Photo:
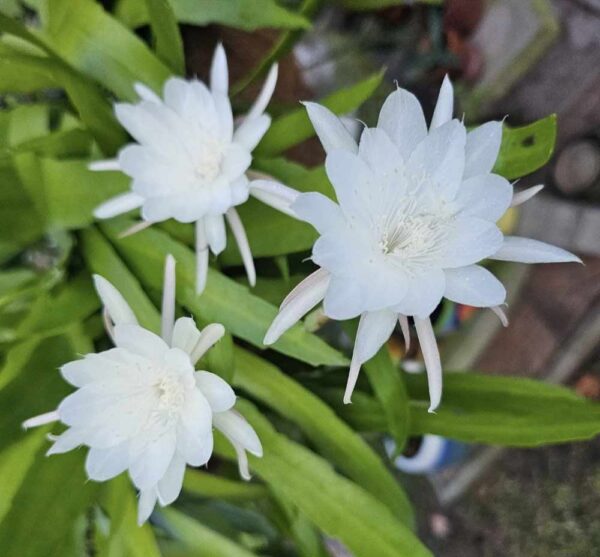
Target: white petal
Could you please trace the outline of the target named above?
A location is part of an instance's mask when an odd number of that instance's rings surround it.
[[[209,255],[205,229],[204,219],[199,219],[196,223],[195,229],[196,233],[196,237],[195,241],[196,245],[196,292],[199,296],[205,289],[208,271],[208,259]]]
[[[172,341],[175,311],[175,291],[176,287],[175,270],[175,258],[170,254],[168,254],[165,261],[163,288],[161,328],[161,335],[164,341],[170,345]]]
[[[504,303],[506,296],[506,291],[503,285],[493,274],[483,267],[476,265],[469,266],[452,269],[447,269],[445,272],[446,280],[445,297],[455,302],[475,307],[487,307],[496,306]]]
[[[176,453],[162,479],[158,482],[157,489],[158,500],[161,506],[165,506],[174,502],[180,494],[182,487],[186,464],[184,459]]]
[[[62,454],[70,451],[84,444],[84,437],[81,431],[75,428],[70,428],[54,439],[54,443],[46,453],[46,456],[50,456],[54,454]]]
[[[231,143],[227,148],[220,168],[221,172],[221,179],[226,179],[229,183],[243,175],[251,164],[251,156],[248,149],[236,143]],[[216,190],[214,183],[212,190]],[[230,206],[228,206],[222,211],[224,212]]]
[[[212,454],[214,442],[212,429],[210,428],[206,431],[200,433],[189,431],[191,430],[179,423],[177,436],[178,434],[177,450],[189,465],[197,467],[206,464],[209,460]],[[208,403],[205,404],[208,408]]]
[[[448,122],[452,119],[453,112],[454,96],[452,84],[447,74],[444,78],[439,94],[430,125],[430,129],[432,130]]]
[[[253,259],[247,236],[239,215],[232,206],[225,215],[237,244],[248,279],[249,284],[253,287],[256,283],[256,273]]]
[[[213,92],[214,103],[218,115],[220,126],[220,135],[223,140],[229,142],[232,140],[233,134],[234,124],[231,104],[229,98],[225,95]]]
[[[88,169],[92,171],[121,171],[121,169],[118,159],[108,159],[106,160],[100,160],[94,161],[88,164]]]
[[[393,187],[398,187],[398,183],[400,176],[398,176],[399,169],[402,164],[401,156],[396,146],[384,130],[377,128],[365,128],[361,135],[359,147],[359,156],[368,163],[372,170],[381,180],[388,181],[393,181]]]
[[[415,148],[427,135],[427,126],[420,103],[414,95],[403,89],[397,89],[388,96],[380,111],[377,127],[386,131],[399,150],[402,157],[406,160]]]
[[[111,218],[141,207],[145,199],[136,193],[128,192],[112,198],[96,207],[93,212],[94,216],[99,219],[106,219]]]
[[[260,141],[268,129],[271,123],[271,117],[265,114],[263,114],[254,118],[244,120],[240,126],[235,131],[233,135],[233,141],[238,144],[239,144],[249,151],[252,151]]]
[[[330,285],[327,289],[323,306],[325,315],[332,319],[341,320],[350,319],[359,315],[364,311],[363,294],[357,284],[345,277],[330,276]]]
[[[270,180],[259,179],[250,182],[250,194],[262,202],[272,207],[285,214],[295,217],[294,211],[289,207],[295,202],[299,195],[299,192],[280,183]]]
[[[389,338],[396,324],[398,316],[396,312],[389,310],[379,310],[381,311],[363,313],[360,319],[350,369],[343,400],[345,404],[351,403],[351,397],[357,381],[361,365],[373,357]]]
[[[276,342],[280,336],[302,318],[305,314],[322,301],[329,285],[330,278],[329,274],[322,274],[318,281],[314,281],[310,288],[304,290],[287,303],[279,312],[273,321],[265,335],[263,342],[266,345],[270,345]]]
[[[420,274],[415,275],[409,279],[406,293],[403,299],[394,309],[400,314],[413,316],[428,317],[435,309],[440,302],[445,290],[445,275],[442,270],[435,268],[423,269]]]
[[[508,317],[502,307],[498,306],[497,306],[489,308],[493,311],[493,312],[499,319],[503,327],[508,327],[509,323]]]
[[[431,131],[425,139],[417,145],[410,157],[408,165],[416,174],[425,171],[438,187],[438,191],[448,200],[453,199],[459,188],[463,178],[465,159],[466,128],[457,120],[452,120]]]
[[[462,207],[461,213],[465,215],[470,215],[494,222],[496,222],[506,211],[510,205],[513,193],[512,187],[506,179],[498,175],[492,174],[485,174],[472,177],[464,181],[459,188],[455,201],[458,205]]]
[[[414,321],[419,341],[425,362],[426,369],[428,377],[428,383],[430,399],[430,403],[429,412],[433,412],[440,404],[442,392],[442,370],[439,352],[433,329],[429,318],[423,319],[415,317]]]
[[[489,257],[497,260],[518,262],[523,263],[544,263],[581,262],[580,258],[573,254],[561,248],[546,243],[531,239],[513,236],[505,236],[503,243],[499,250]]]
[[[131,324],[120,324],[115,326],[114,331],[114,339],[117,346],[145,357],[153,361],[161,361],[169,348],[162,338],[155,334],[137,325]]]
[[[226,54],[222,44],[220,42],[216,48],[213,56],[210,74],[210,87],[212,91],[228,95],[228,82],[229,80]]]
[[[22,424],[23,429],[27,429],[44,425],[58,421],[60,417],[57,411],[51,411],[25,420]]]
[[[499,153],[502,139],[502,122],[492,121],[484,124],[469,132],[467,135],[465,150],[465,162],[464,177],[465,179],[470,177],[491,172]]]
[[[119,233],[118,238],[122,239],[135,234],[146,229],[150,227],[155,223],[151,221],[141,221],[137,223],[124,230],[123,232]]]
[[[316,192],[300,193],[290,208],[297,217],[311,224],[320,234],[324,234],[333,228],[343,225],[344,219],[340,206],[323,194]]]
[[[441,253],[437,262],[442,268],[453,268],[471,265],[495,254],[502,244],[503,238],[502,233],[495,224],[489,221],[473,217],[458,217],[447,231],[447,237]]]
[[[288,294],[279,306],[282,309],[299,296],[318,285],[321,281],[326,280],[328,273],[325,269],[319,268],[304,279]]]
[[[95,274],[93,277],[95,288],[100,298],[112,321],[115,325],[128,324],[137,324],[138,322],[134,313],[118,290],[108,281],[100,275]]]
[[[156,504],[158,495],[156,487],[152,487],[146,490],[141,490],[139,495],[137,524],[140,526],[145,522],[146,522],[152,513]]]
[[[191,354],[191,360],[194,364],[215,344],[224,336],[225,332],[223,325],[217,323],[213,323],[206,326],[201,333],[198,341]]]
[[[148,87],[141,83],[138,82],[134,84],[134,89],[140,98],[140,99],[161,104],[162,104],[162,101],[158,95]]]
[[[514,194],[510,206],[513,207],[520,205],[532,198],[544,189],[544,185],[537,185],[515,193]]]
[[[182,350],[188,354],[191,355],[200,338],[200,333],[193,319],[188,317],[182,317],[176,320],[173,330],[171,346]]]
[[[250,424],[237,412],[233,410],[229,410],[225,412],[216,413],[213,418],[214,426],[222,432],[233,444],[238,445],[257,457],[261,457],[263,453],[262,445],[256,433]]]
[[[213,373],[205,371],[199,371],[195,373],[195,379],[197,387],[202,391],[202,393],[209,403],[213,412],[223,412],[232,408],[235,403],[236,396],[233,390],[227,382],[217,375]]]
[[[250,110],[245,117],[246,121],[255,119],[263,113],[270,101],[276,86],[278,75],[278,65],[274,64],[270,69],[264,84],[259,95],[253,104]]]
[[[326,153],[336,149],[346,150],[355,153],[359,150],[355,140],[339,118],[325,107],[316,103],[309,102],[305,102],[304,105],[306,107],[309,118]]]
[[[238,467],[239,473],[242,479],[246,481],[250,481],[252,477],[249,471],[248,458],[245,450],[239,445],[234,443],[233,445],[236,453],[238,463]]]
[[[130,464],[129,471],[132,481],[138,489],[144,490],[156,485],[164,475],[174,455],[176,444],[176,436],[174,430],[170,430],[155,439],[151,439],[140,448],[135,457]]]
[[[212,252],[217,255],[225,249],[226,243],[226,233],[223,215],[207,215],[204,220],[207,242]]]
[[[125,442],[107,449],[101,449],[91,448],[88,453],[85,464],[86,473],[90,479],[97,481],[105,481],[117,476],[127,469],[129,463],[127,442]]]
[[[405,351],[408,352],[410,348],[410,342],[411,340],[409,324],[407,316],[400,314],[398,318],[399,322],[403,335],[405,346]]]

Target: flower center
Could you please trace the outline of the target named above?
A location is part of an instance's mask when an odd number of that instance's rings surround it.
[[[194,172],[198,180],[203,184],[213,182],[218,176],[221,170],[221,166],[223,159],[223,146],[220,142],[213,139],[207,139],[204,143],[202,149],[194,166]]]
[[[178,414],[185,401],[185,395],[184,386],[178,378],[167,376],[159,380],[155,387],[158,398],[158,405],[157,409],[162,415],[173,416]]]

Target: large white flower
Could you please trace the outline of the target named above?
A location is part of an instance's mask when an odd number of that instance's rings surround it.
[[[185,223],[196,222],[197,276],[197,292],[203,292],[207,274],[209,248],[215,254],[222,252],[226,245],[225,218],[229,224],[240,251],[250,284],[255,284],[255,270],[246,235],[235,207],[245,202],[250,194],[283,212],[290,213],[289,206],[297,194],[294,190],[250,171],[251,153],[270,126],[271,117],[263,112],[270,101],[277,79],[277,64],[271,68],[261,92],[245,117],[234,121],[228,93],[228,73],[226,56],[222,45],[217,45],[210,73],[210,88],[200,81],[172,77],[165,82],[162,99],[144,85],[137,83],[135,88],[141,100],[136,104],[115,104],[116,117],[137,143],[126,145],[115,160],[98,161],[90,165],[91,170],[115,170],[123,172],[132,178],[131,191],[109,200],[98,207],[94,213],[97,218],[107,219],[140,207],[144,223],[131,230],[135,231],[147,225],[172,218]]]
[[[487,258],[528,263],[578,261],[577,257],[561,249],[534,240],[503,235],[496,223],[509,207],[525,200],[538,191],[538,187],[513,197],[513,188],[507,180],[492,172],[501,144],[502,122],[489,122],[468,133],[461,121],[453,119],[453,89],[447,77],[443,83],[429,130],[418,100],[408,91],[399,89],[390,94],[381,110],[376,128],[364,128],[358,145],[339,119],[324,107],[307,102],[308,114],[327,153],[326,170],[337,196],[338,204],[319,193],[302,194],[291,207],[299,217],[313,225],[321,233],[313,248],[312,259],[320,268],[301,283],[284,301],[265,338],[265,344],[270,344],[314,306],[324,299],[324,313],[331,318],[341,320],[361,316],[344,401],[349,402],[362,364],[373,356],[389,337],[399,320],[406,339],[408,335],[407,315],[413,317],[427,368],[432,412],[441,400],[442,382],[440,358],[429,317],[443,297],[472,306],[492,308],[504,319],[500,306],[505,302],[506,290],[493,274],[477,263]]]
[[[168,256],[165,268],[165,287],[163,295],[162,338],[140,326],[132,310],[115,287],[101,276],[94,276],[96,289],[104,305],[107,329],[117,347],[66,364],[60,369],[63,378],[78,389],[64,399],[55,411],[27,420],[23,427],[33,427],[59,420],[69,428],[56,437],[47,455],[67,452],[81,445],[89,447],[85,467],[90,480],[105,481],[127,470],[134,484],[140,490],[138,522],[143,523],[150,515],[157,501],[162,506],[172,503],[180,494],[186,464],[200,466],[207,463],[213,451],[213,427],[219,429],[236,449],[241,477],[250,479],[246,451],[262,457],[262,446],[253,428],[233,408],[236,398],[231,386],[217,375],[206,371],[195,371],[195,363],[225,334],[222,324],[211,324],[199,332],[192,318],[182,317],[173,323],[175,303],[174,259]]]

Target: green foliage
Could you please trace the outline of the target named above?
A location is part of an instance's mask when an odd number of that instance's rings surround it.
[[[406,0],[334,0],[338,3],[349,9],[358,11],[371,10],[376,10],[388,7],[413,3]],[[417,0],[418,3],[433,5],[442,5],[444,0]]]
[[[278,5],[275,0],[228,0],[224,2],[220,0],[168,0],[179,22],[194,25],[206,25],[212,23],[217,23],[250,31],[265,27],[295,29],[308,27],[309,23],[307,19]],[[119,0],[116,10],[116,15],[127,25],[131,27],[138,27],[148,22],[148,14],[144,4],[135,0]]]
[[[292,47],[321,0],[303,0],[295,11],[272,0],[120,0],[111,13],[95,0],[26,0],[25,5],[38,13],[24,24],[17,3],[0,5],[0,90],[4,107],[0,114],[0,445],[0,555],[26,557],[93,553],[101,557],[200,555],[249,556],[253,551],[275,555],[280,548],[300,557],[324,557],[323,536],[335,537],[357,557],[392,557],[431,555],[413,534],[413,511],[401,485],[361,432],[387,433],[402,447],[409,435],[435,433],[468,442],[526,446],[588,438],[600,432],[600,409],[564,389],[531,381],[469,374],[446,374],[443,404],[436,414],[428,414],[425,377],[405,376],[392,363],[385,348],[365,366],[352,405],[343,405],[337,375],[329,368],[348,365],[346,355],[298,323],[268,351],[261,343],[284,295],[314,267],[301,261],[317,237],[313,228],[252,200],[238,208],[257,262],[258,285],[251,291],[239,270],[241,259],[231,238],[224,253],[211,264],[205,293],[195,294],[194,226],[168,222],[128,237],[120,237],[135,221],[120,217],[95,226],[92,211],[101,202],[129,188],[129,179],[119,172],[89,172],[88,161],[115,154],[128,140],[113,116],[112,102],[136,99],[133,84],[140,81],[158,92],[169,75],[185,73],[185,58],[178,24],[225,24],[249,31],[266,26],[284,30],[270,51],[232,89],[241,92]],[[227,460],[234,460],[233,447],[217,437],[216,453],[225,459],[207,470],[187,470],[180,510],[157,510],[158,540],[153,526],[136,526],[136,496],[125,474],[101,486],[85,480],[82,450],[45,459],[46,433],[60,433],[57,425],[26,433],[19,426],[26,418],[52,410],[73,389],[59,376],[60,365],[108,345],[91,276],[99,273],[117,286],[145,328],[159,332],[160,318],[156,304],[162,288],[164,259],[169,253],[177,259],[177,315],[192,315],[200,327],[212,321],[224,324],[228,333],[199,363],[199,367],[218,373],[261,407],[261,411],[242,399],[237,405],[259,433],[265,457],[249,459],[255,478],[250,484],[236,479]],[[308,169],[283,157],[282,153],[315,135],[303,106],[278,115],[255,153],[252,170],[272,176],[300,191],[316,191],[335,197],[322,165]],[[510,179],[532,172],[548,161],[554,147],[557,121],[554,115],[519,129],[506,127],[496,171]],[[384,74],[378,73],[321,101],[338,115],[353,112],[377,90]],[[351,9],[372,9],[401,2],[390,0],[339,0]],[[260,521],[265,540],[259,542],[246,532],[240,519]],[[333,387],[315,386],[314,377]]]

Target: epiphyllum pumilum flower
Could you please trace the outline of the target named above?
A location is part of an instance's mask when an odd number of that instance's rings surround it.
[[[444,297],[467,305],[492,308],[505,320],[499,306],[505,302],[506,290],[493,274],[477,263],[486,258],[529,263],[578,261],[577,257],[561,249],[529,239],[503,235],[495,224],[510,206],[524,201],[539,190],[539,186],[513,196],[513,188],[507,180],[492,172],[501,144],[502,122],[489,122],[468,133],[461,121],[453,119],[453,89],[448,77],[443,83],[429,129],[417,98],[401,88],[390,94],[380,112],[377,127],[364,129],[358,145],[338,118],[321,105],[307,103],[308,114],[327,154],[326,171],[336,193],[338,204],[318,193],[301,194],[291,207],[297,216],[313,225],[321,235],[313,247],[312,259],[320,268],[296,287],[284,301],[264,340],[269,345],[314,306],[324,300],[324,313],[332,319],[344,320],[360,316],[359,325],[344,400],[349,403],[362,364],[373,356],[388,338],[399,320],[407,343],[409,337],[407,316],[413,317],[428,373],[431,412],[440,404],[442,389],[441,363],[429,316]]]
[[[60,369],[63,378],[78,389],[63,400],[55,411],[27,420],[22,426],[33,427],[59,420],[69,428],[61,434],[51,438],[54,442],[47,455],[63,453],[82,445],[89,447],[85,466],[88,477],[96,481],[105,481],[127,470],[134,484],[140,490],[138,523],[143,523],[150,515],[157,501],[162,506],[170,504],[177,498],[181,490],[186,464],[197,467],[207,463],[213,451],[213,427],[219,429],[233,445],[236,450],[241,477],[250,479],[246,451],[262,457],[262,446],[253,428],[233,408],[236,398],[231,386],[217,375],[206,371],[195,371],[195,364],[224,334],[223,325],[212,323],[199,332],[192,318],[182,317],[174,321],[175,299],[175,260],[170,256],[166,260],[162,323],[162,338],[140,326],[132,310],[114,286],[101,276],[94,276],[96,289],[103,303],[108,332],[117,347],[66,364]]]
[[[107,219],[140,207],[143,221],[128,232],[133,232],[153,223],[172,218],[183,223],[196,222],[197,292],[201,293],[205,287],[208,265],[208,248],[217,256],[226,246],[225,218],[239,247],[250,285],[255,285],[255,269],[246,234],[235,207],[245,202],[250,194],[281,211],[289,213],[289,205],[297,195],[295,191],[249,170],[252,159],[251,153],[270,126],[271,119],[264,111],[270,100],[277,80],[277,64],[271,68],[261,92],[247,114],[234,122],[228,91],[228,73],[226,56],[222,45],[217,45],[210,73],[210,88],[200,81],[172,77],[165,82],[162,99],[142,84],[136,84],[135,88],[141,100],[136,104],[119,103],[115,107],[116,118],[137,142],[126,146],[120,151],[116,160],[98,161],[90,165],[91,170],[119,170],[132,178],[131,191],[111,199],[97,207],[94,213],[97,218]]]

